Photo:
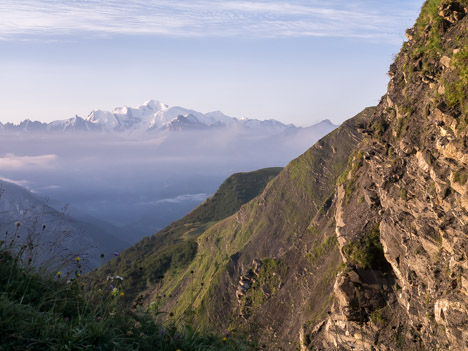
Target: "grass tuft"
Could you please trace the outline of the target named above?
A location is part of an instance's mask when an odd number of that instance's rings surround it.
[[[63,277],[60,272],[53,273],[27,266],[18,256],[7,249],[4,241],[0,245],[0,350],[168,350],[252,350],[250,345],[230,335],[221,336],[199,330],[185,323],[176,323],[170,319],[165,322],[157,322],[155,317],[161,314],[157,309],[124,309],[123,299],[124,291],[120,290],[118,275],[111,281],[107,290],[83,289],[88,282],[85,277]]]

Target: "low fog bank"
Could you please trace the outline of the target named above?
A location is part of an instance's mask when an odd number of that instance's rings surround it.
[[[145,235],[150,235],[187,213],[215,191],[224,179],[232,173],[250,171],[265,167],[284,166],[291,160],[304,152],[320,138],[336,127],[326,123],[322,127],[285,130],[278,134],[227,130],[182,132],[174,132],[163,138],[145,138],[137,139],[116,135],[34,134],[2,135],[0,142],[0,177],[22,186],[40,195],[48,197],[56,208],[68,204],[70,213],[88,220],[92,219],[97,222],[108,222],[121,229],[114,228],[114,235],[133,243]]]

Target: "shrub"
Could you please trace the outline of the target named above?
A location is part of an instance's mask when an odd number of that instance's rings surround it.
[[[456,182],[462,185],[465,185],[468,180],[468,169],[464,168],[459,168],[454,174],[453,178],[454,182]]]
[[[337,246],[337,239],[336,235],[332,235],[334,236],[327,237],[317,246],[315,247],[309,252],[306,255],[307,260],[311,263],[315,263],[321,256],[330,252],[333,248]]]
[[[384,256],[383,247],[380,241],[380,234],[379,225],[375,224],[369,231],[362,236],[346,244],[342,249],[345,256],[349,261],[352,264],[361,269],[384,269],[389,265]]]

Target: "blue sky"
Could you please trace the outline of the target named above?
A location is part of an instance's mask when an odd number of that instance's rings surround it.
[[[369,105],[377,104],[386,89],[388,67],[403,42],[405,29],[413,25],[423,0],[339,0],[335,1],[297,0],[290,1],[274,0],[245,1],[181,0],[162,1],[144,0],[65,0],[1,0],[0,5],[0,121],[18,122],[26,118],[44,121],[68,118],[77,114],[85,118],[93,108],[108,109],[123,105],[136,106],[149,99],[157,99],[170,105],[178,105],[204,112],[219,110],[231,116],[265,119],[274,118],[284,122],[306,126],[327,117],[338,124]]]

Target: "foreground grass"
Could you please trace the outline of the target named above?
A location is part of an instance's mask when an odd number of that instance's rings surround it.
[[[145,310],[141,308],[129,310],[123,307],[123,294],[117,287],[119,280],[112,281],[107,290],[84,289],[86,282],[79,274],[79,260],[77,260],[77,271],[71,276],[65,277],[36,269],[22,263],[18,256],[13,255],[0,243],[0,350],[174,350],[249,350],[253,347],[229,335],[221,336],[202,332],[181,321],[156,322],[155,317],[162,314],[155,307]]]

